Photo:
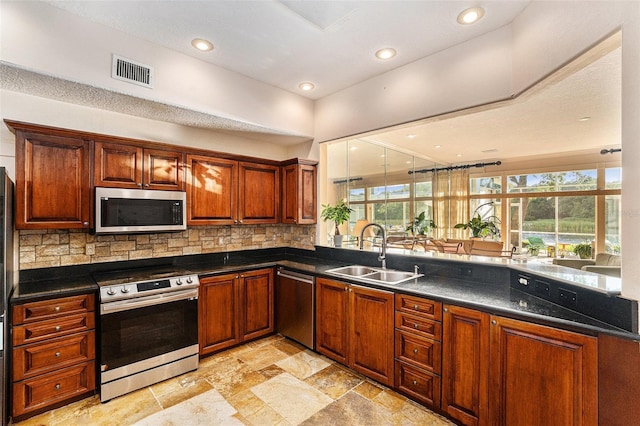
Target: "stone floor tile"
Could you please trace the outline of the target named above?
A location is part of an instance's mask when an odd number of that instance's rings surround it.
[[[350,391],[341,398],[322,409],[300,424],[306,426],[319,425],[317,426],[330,425],[368,426],[377,425],[390,425],[390,414],[370,400],[357,393]]]
[[[366,380],[359,385],[354,389],[355,392],[363,396],[368,399],[373,399],[379,395],[384,389],[379,385]]]
[[[151,389],[160,405],[165,409],[185,401],[196,396],[204,393],[213,389],[210,383],[205,380],[201,380],[194,382],[188,382],[188,385],[177,388],[173,391],[164,393],[159,395],[155,393],[153,386]]]
[[[329,404],[333,402],[333,400],[321,392],[296,378],[288,373],[284,373],[265,382],[251,388],[251,391],[290,423],[295,425],[306,419]]]
[[[132,424],[162,410],[149,388],[143,388],[143,389],[115,398],[107,402],[92,406],[88,409],[86,414],[77,418],[77,424],[82,424],[98,426],[102,426],[113,425],[115,419],[121,425]]]
[[[268,379],[269,379],[285,372],[286,371],[274,364],[273,364],[257,371],[264,376]]]
[[[331,398],[335,400],[339,398],[347,392],[364,382],[363,379],[357,375],[344,369],[340,368],[333,364],[305,379],[305,382],[329,396]]]
[[[382,406],[390,412],[393,413],[401,411],[405,405],[407,399],[404,397],[392,391],[386,390],[382,390],[376,397],[372,399],[373,402]]]
[[[322,370],[331,364],[316,356],[310,351],[302,351],[277,362],[276,365],[299,379],[304,379]]]
[[[272,343],[273,347],[277,349],[290,355],[294,355],[299,352],[304,351],[306,348],[302,345],[298,343],[291,340],[285,339],[281,339],[283,340],[276,341]]]
[[[289,355],[277,349],[271,345],[263,345],[252,348],[254,349],[245,351],[238,355],[238,359],[248,364],[256,371],[289,357]]]

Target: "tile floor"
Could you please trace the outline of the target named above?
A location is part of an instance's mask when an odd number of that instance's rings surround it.
[[[198,370],[162,382],[101,404],[97,395],[18,423],[19,426],[36,425],[133,425],[139,426],[200,425],[368,425],[422,425],[452,425],[447,420],[383,386],[371,381],[356,373],[281,336],[272,336],[202,359]]]

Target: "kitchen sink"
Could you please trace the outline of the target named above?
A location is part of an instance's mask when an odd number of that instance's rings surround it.
[[[328,273],[334,274],[346,277],[374,283],[396,284],[423,276],[423,274],[420,274],[411,272],[374,268],[356,265],[352,265],[333,269],[325,271]]]

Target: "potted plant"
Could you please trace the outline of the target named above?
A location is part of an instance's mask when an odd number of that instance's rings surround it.
[[[592,247],[590,243],[582,243],[575,245],[573,248],[573,252],[578,255],[581,259],[590,259],[592,255]]]
[[[523,246],[527,248],[528,252],[531,256],[537,256],[539,255],[539,251],[544,248],[544,243],[541,238],[533,237],[532,238],[524,240],[523,242]]]
[[[335,247],[341,247],[343,235],[340,235],[339,226],[349,220],[350,215],[353,210],[347,206],[343,199],[334,206],[327,204],[323,204],[322,207],[321,218],[325,221],[331,221],[335,223],[334,238],[334,243]]]
[[[459,223],[454,226],[454,228],[461,229],[467,229],[471,230],[471,238],[481,238],[490,235],[494,236],[499,234],[500,230],[497,224],[500,224],[499,218],[495,216],[490,216],[483,220],[479,213],[466,223]]]
[[[421,235],[425,235],[427,230],[431,229],[438,228],[434,221],[430,219],[426,219],[426,215],[424,211],[423,211],[410,222],[410,224],[406,227],[405,232],[409,232],[415,236]]]

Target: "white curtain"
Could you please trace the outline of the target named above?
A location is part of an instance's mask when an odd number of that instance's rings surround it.
[[[461,170],[443,171],[435,173],[434,178],[434,221],[438,225],[437,232],[438,237],[442,238],[465,239],[469,237],[469,231],[453,228],[458,223],[466,223],[469,219],[468,215],[469,203],[469,174],[467,169],[459,169]]]

